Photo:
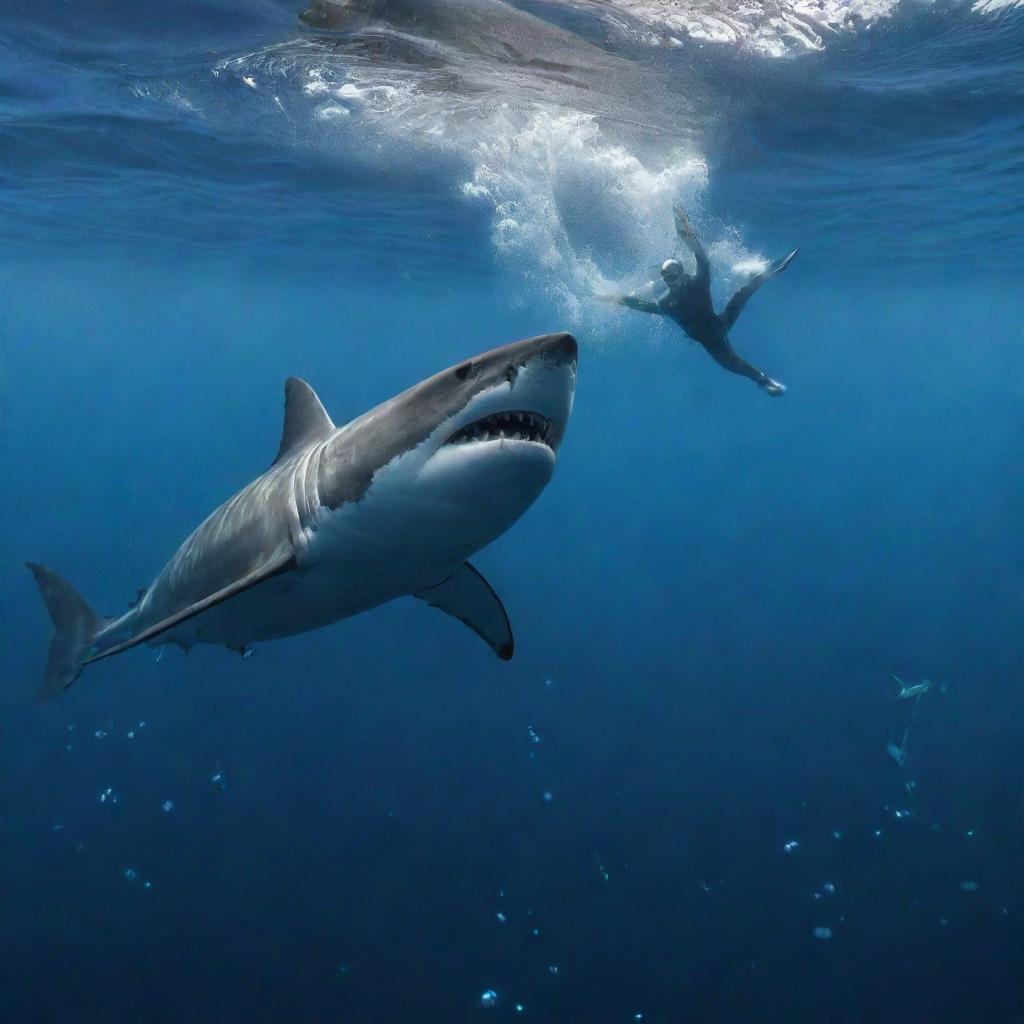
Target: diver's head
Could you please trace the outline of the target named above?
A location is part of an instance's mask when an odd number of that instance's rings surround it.
[[[663,279],[670,290],[679,286],[683,280],[685,275],[683,267],[679,260],[671,258],[664,261],[660,270]]]

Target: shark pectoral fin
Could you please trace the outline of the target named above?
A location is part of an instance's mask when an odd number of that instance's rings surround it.
[[[507,614],[499,598],[487,582],[471,564],[466,562],[450,577],[438,585],[420,590],[413,595],[464,623],[487,643],[503,661],[511,659],[514,648],[513,637]]]
[[[105,649],[84,660],[83,664],[89,664],[122,652],[148,641],[181,623],[200,614],[215,605],[234,597],[240,593],[270,578],[295,569],[296,565],[294,553],[290,549],[269,559],[255,570],[208,596],[178,611],[138,633],[127,640]]]

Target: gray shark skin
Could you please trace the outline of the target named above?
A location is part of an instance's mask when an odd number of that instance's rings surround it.
[[[670,136],[675,146],[698,137],[711,95],[700,74],[688,66],[675,67],[667,74],[648,60],[646,48],[618,45],[602,23],[575,18],[569,28],[545,19],[565,15],[564,5],[531,3],[532,13],[501,0],[307,0],[309,6],[298,16],[306,37],[321,55],[320,61],[388,82],[394,74],[402,81],[414,81],[422,95],[441,94],[465,117],[494,115],[494,103],[521,111],[559,109],[598,117],[613,139],[645,150],[654,131],[658,141]],[[309,50],[300,50],[297,59],[309,59]]]
[[[292,377],[286,384],[285,420],[280,448],[270,467],[198,525],[128,612],[114,620],[101,620],[67,582],[45,567],[28,562],[55,626],[41,697],[49,697],[70,685],[86,665],[142,644],[220,644],[243,653],[251,643],[307,632],[404,595],[414,595],[465,623],[506,660],[513,654],[512,633],[501,601],[467,559],[504,532],[526,511],[550,480],[571,411],[576,379],[577,345],[571,334],[556,333],[505,345],[442,371],[341,427],[335,426],[309,384]]]
[[[399,34],[407,40],[426,41],[455,47],[464,54],[473,54],[503,63],[561,72],[592,70],[611,61],[610,55],[582,39],[501,0],[317,0],[299,16],[302,23],[313,30],[351,34],[371,32]]]
[[[641,68],[574,33],[501,0],[315,0],[298,18],[312,37],[340,55],[378,67],[411,68],[430,72],[422,81],[421,88],[469,96],[493,93],[541,103],[568,102],[570,108],[613,116],[620,106],[615,96],[649,97],[644,109],[656,117],[664,102],[655,98],[669,85],[649,68]],[[677,95],[672,102],[672,124],[678,123],[684,101]]]

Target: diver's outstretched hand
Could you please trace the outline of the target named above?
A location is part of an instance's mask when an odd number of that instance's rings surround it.
[[[787,390],[785,386],[779,382],[770,379],[761,386],[765,393],[773,397],[784,396]]]
[[[677,232],[682,236],[693,237],[694,233],[691,227],[686,213],[681,203],[677,200],[673,205],[673,215]]]

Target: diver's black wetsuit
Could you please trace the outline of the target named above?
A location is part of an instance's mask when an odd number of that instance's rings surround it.
[[[709,285],[701,281],[699,277],[687,276],[683,284],[672,290],[658,302],[659,311],[664,315],[671,317],[690,337],[701,345],[715,361],[728,370],[746,377],[764,387],[774,383],[765,373],[740,357],[733,348],[728,337],[728,330],[721,317],[714,312]]]
[[[632,309],[671,317],[692,339],[701,344],[713,359],[729,371],[749,378],[773,395],[784,394],[785,388],[739,356],[731,346],[728,333],[748,300],[767,279],[785,269],[799,250],[794,251],[755,276],[734,294],[720,314],[715,314],[710,289],[710,265],[705,250],[692,231],[685,213],[678,204],[674,208],[676,227],[680,238],[690,249],[696,261],[696,274],[687,274],[677,260],[669,260],[663,265],[662,275],[669,290],[666,296],[656,301],[627,296],[617,300]]]

